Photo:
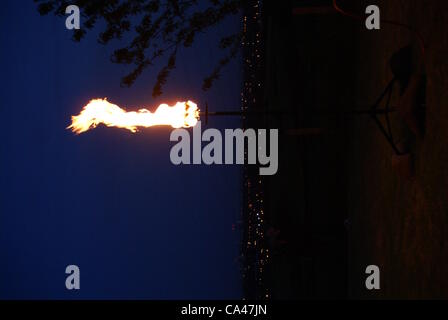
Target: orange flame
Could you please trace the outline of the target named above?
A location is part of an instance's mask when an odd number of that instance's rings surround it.
[[[92,99],[83,109],[80,114],[71,118],[72,124],[66,128],[78,134],[84,132],[102,123],[109,127],[116,127],[128,129],[132,132],[136,132],[138,127],[149,127],[159,125],[170,125],[174,128],[195,126],[199,118],[199,110],[194,102],[190,101],[184,102],[177,102],[173,107],[166,104],[161,104],[154,113],[151,112],[146,109],[141,109],[137,111],[128,112],[116,105],[109,102],[105,99]]]

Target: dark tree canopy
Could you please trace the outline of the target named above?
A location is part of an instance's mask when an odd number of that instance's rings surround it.
[[[161,95],[163,86],[166,82],[169,75],[176,65],[176,55],[180,47],[190,47],[198,34],[219,23],[227,16],[237,14],[243,3],[243,0],[164,0],[74,0],[70,1],[58,0],[35,0],[38,4],[38,10],[41,15],[52,13],[58,16],[65,16],[65,8],[70,5],[76,5],[80,8],[81,16],[81,29],[74,30],[73,39],[78,42],[85,36],[86,32],[94,27],[101,20],[105,21],[107,27],[98,35],[98,41],[102,44],[106,44],[115,39],[121,39],[124,34],[130,32],[134,35],[133,40],[125,46],[114,51],[111,57],[113,63],[133,65],[133,70],[121,79],[121,85],[127,87],[132,85],[145,68],[154,64],[157,59],[163,56],[168,56],[167,62],[157,75],[157,80],[152,93],[153,97]],[[238,52],[241,37],[240,33],[226,35],[221,40],[218,46],[226,52],[223,58],[217,61],[217,65],[208,77],[204,79],[202,87],[205,91],[210,88],[215,80],[219,78],[221,70]],[[139,19],[139,23],[133,25],[131,21],[135,21]]]

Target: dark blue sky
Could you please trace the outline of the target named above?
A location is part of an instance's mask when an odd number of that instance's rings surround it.
[[[0,82],[0,149],[0,298],[25,298],[29,299],[54,298],[68,299],[77,298],[238,298],[242,295],[239,266],[236,260],[239,253],[239,233],[231,228],[239,218],[241,199],[241,166],[173,166],[169,159],[171,129],[163,127],[145,129],[136,134],[120,129],[101,127],[78,136],[65,129],[70,124],[70,116],[77,114],[90,98],[106,97],[112,102],[131,110],[141,107],[154,109],[159,103],[190,99],[202,106],[207,100],[212,110],[239,109],[241,79],[239,58],[233,61],[213,88],[206,93],[201,90],[202,78],[208,74],[222,54],[217,47],[219,36],[240,27],[239,17],[234,17],[199,38],[193,48],[181,51],[177,65],[160,99],[152,100],[151,94],[155,76],[162,65],[146,70],[131,89],[119,88],[120,78],[131,70],[127,67],[113,64],[109,60],[112,50],[121,44],[114,42],[110,47],[97,44],[97,28],[80,43],[73,42],[64,20],[51,16],[40,17],[33,1],[3,1],[0,13],[0,59],[2,63]],[[65,290],[65,267],[70,264],[79,265],[81,272],[81,288],[78,292]],[[239,126],[238,119],[211,119],[210,125],[219,128]]]

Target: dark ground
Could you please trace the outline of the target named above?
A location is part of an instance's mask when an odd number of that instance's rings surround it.
[[[448,265],[447,227],[448,219],[448,171],[447,166],[448,112],[445,104],[447,100],[448,2],[441,0],[417,1],[369,1],[380,7],[382,18],[400,21],[413,26],[422,33],[426,45],[427,105],[426,134],[423,139],[416,139],[398,116],[391,117],[396,139],[409,146],[415,159],[415,177],[411,179],[400,178],[391,166],[392,150],[369,117],[344,115],[343,111],[367,106],[373,102],[392,77],[387,61],[395,51],[416,40],[408,30],[383,24],[380,31],[368,31],[362,23],[337,15],[293,17],[286,8],[268,12],[266,20],[266,74],[264,103],[267,109],[294,108],[298,114],[267,119],[265,125],[282,129],[278,175],[266,178],[268,224],[281,231],[274,242],[269,277],[273,298],[448,298],[448,286],[446,272]],[[364,286],[366,265],[377,264],[381,270],[381,291],[367,291]],[[326,130],[322,135],[288,135],[288,129],[316,127]],[[363,2],[357,0],[358,8],[351,7],[362,15]]]

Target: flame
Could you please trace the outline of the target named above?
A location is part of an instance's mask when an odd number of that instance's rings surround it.
[[[82,110],[80,114],[71,118],[72,124],[66,128],[78,134],[79,134],[97,126],[102,123],[109,127],[116,127],[128,129],[133,133],[137,131],[137,127],[149,127],[159,125],[170,125],[174,128],[189,127],[196,125],[199,117],[199,111],[196,104],[192,101],[182,102],[177,102],[173,107],[166,104],[161,104],[154,113],[144,109],[128,112],[116,105],[109,102],[105,99],[92,99]]]

